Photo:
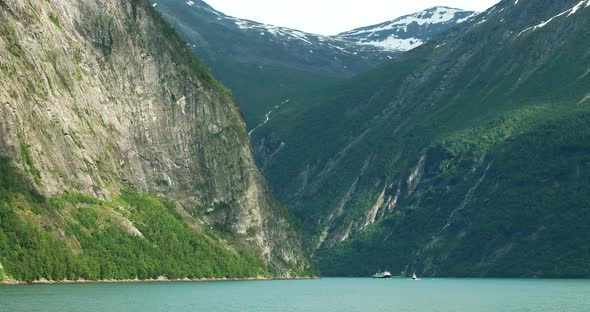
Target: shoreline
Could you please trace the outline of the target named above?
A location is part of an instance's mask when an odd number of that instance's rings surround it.
[[[161,283],[184,282],[212,282],[235,281],[262,281],[285,280],[305,280],[320,279],[320,277],[260,277],[238,278],[196,278],[188,279],[190,278],[171,279],[164,277],[160,277],[156,279],[126,279],[118,280],[114,279],[106,280],[86,280],[82,279],[76,280],[62,280],[58,281],[41,279],[30,282],[13,280],[14,279],[6,279],[0,282],[0,287],[5,286],[34,285],[58,285],[81,284],[106,284],[110,283],[114,284],[123,283]]]

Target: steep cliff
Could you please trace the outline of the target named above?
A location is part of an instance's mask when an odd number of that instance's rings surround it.
[[[68,193],[98,199],[106,206],[117,203],[121,195],[130,192],[136,194],[147,193],[172,200],[175,204],[173,210],[200,236],[205,229],[221,244],[247,246],[248,251],[259,255],[279,275],[288,276],[308,266],[294,226],[287,221],[281,207],[271,196],[253,161],[243,121],[228,91],[215,80],[204,65],[192,56],[188,47],[152,8],[148,1],[132,0],[85,1],[78,0],[42,1],[1,0],[0,8],[0,154],[10,167],[24,175],[24,189],[12,189],[14,193],[41,194],[32,197],[61,198]],[[41,213],[41,226],[48,232],[61,232],[70,246],[77,246],[75,235],[69,235],[67,216],[50,208]],[[21,209],[16,196],[7,196],[4,200],[14,211]],[[18,175],[7,168],[5,174]],[[10,272],[9,263],[1,261]]]

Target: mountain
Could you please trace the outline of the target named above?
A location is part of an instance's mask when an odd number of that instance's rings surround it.
[[[477,15],[477,12],[468,11],[452,8],[438,6],[416,13],[400,17],[396,19],[375,25],[359,28],[336,35],[337,38],[363,45],[368,45],[378,47],[384,50],[394,52],[407,51],[417,47],[428,41],[434,36],[457,24],[461,23]]]
[[[504,0],[481,14],[436,36],[425,44],[376,69],[339,84],[311,94],[291,99],[292,104],[307,108],[295,114],[278,112],[268,123],[253,134],[254,151],[275,195],[300,219],[308,241],[315,249],[313,258],[325,275],[367,276],[379,267],[388,267],[391,272],[431,276],[558,277],[590,277],[590,250],[584,238],[590,235],[590,212],[587,188],[590,181],[589,131],[590,67],[589,41],[590,1]]]
[[[279,66],[294,70],[337,76],[349,76],[383,62],[391,54],[374,47],[361,45],[334,37],[317,35],[283,27],[274,26],[228,16],[214,9],[203,1],[164,0],[160,1],[151,0],[153,4],[158,11],[162,13],[187,41],[198,55],[206,61],[221,61],[228,58],[235,62],[263,66]]]
[[[396,50],[357,42],[358,38],[343,36],[323,36],[228,16],[214,9],[203,1],[165,0],[150,0],[158,11],[173,25],[190,45],[193,51],[211,67],[214,75],[230,88],[244,115],[248,129],[253,129],[266,119],[265,115],[277,105],[298,94],[306,93],[313,89],[331,85],[337,80],[349,77],[372,68],[397,56],[408,48]],[[452,26],[457,19],[443,23],[431,23],[426,20],[408,20],[408,33],[424,41],[434,33]],[[455,12],[457,17],[472,13]],[[403,35],[395,31],[394,35]],[[293,106],[291,110],[299,110]]]
[[[256,168],[242,118],[228,91],[210,73],[206,66],[192,55],[186,44],[146,1],[109,0],[103,1],[86,0],[30,1],[1,0],[0,5],[0,232],[0,279],[33,280],[126,279],[301,276],[309,274],[309,264],[293,219],[269,193],[265,180]]]

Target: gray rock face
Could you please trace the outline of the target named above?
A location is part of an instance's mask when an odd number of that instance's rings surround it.
[[[191,54],[186,45],[146,2],[117,0],[59,0],[50,2],[30,0],[1,0],[0,8],[0,155],[30,161],[20,161],[22,171],[30,174],[32,186],[47,195],[76,192],[110,200],[124,187],[165,195],[174,199],[187,211],[222,211],[221,215],[200,220],[205,223],[223,222],[229,224],[233,233],[261,249],[264,257],[272,262],[306,266],[307,262],[293,228],[281,215],[277,204],[268,192],[265,181],[256,169],[240,112],[226,92]]]

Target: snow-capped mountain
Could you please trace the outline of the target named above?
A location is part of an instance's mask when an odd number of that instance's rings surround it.
[[[349,76],[372,67],[396,56],[396,54],[374,46],[362,45],[336,37],[325,36],[307,33],[293,29],[260,23],[253,21],[228,16],[216,10],[203,1],[197,0],[152,0],[152,4],[163,14],[193,48],[197,54],[205,60],[215,71],[215,66],[210,63],[228,57],[233,61],[264,66],[281,66],[293,69],[325,74],[338,77]]]
[[[252,129],[264,121],[267,113],[280,103],[299,94],[331,83],[335,80],[350,77],[374,67],[398,56],[403,52],[427,40],[435,34],[452,26],[474,13],[457,10],[437,8],[418,13],[395,21],[352,31],[337,36],[324,36],[233,17],[218,11],[201,0],[150,0],[155,9],[159,11],[189,44],[195,54],[205,61],[217,78],[230,88],[242,111],[249,129]],[[387,39],[393,36],[406,40],[396,46],[382,44],[369,44],[379,38]]]
[[[434,7],[429,9],[413,14],[400,17],[394,20],[375,25],[360,28],[339,34],[336,38],[354,42],[361,45],[375,46],[387,51],[397,52],[410,50],[422,44],[430,39],[435,35],[478,14],[477,12],[467,11],[446,7]]]
[[[286,65],[292,68],[340,76],[349,76],[365,70],[394,57],[400,53],[418,46],[442,31],[473,16],[474,12],[442,7],[437,7],[373,26],[364,27],[333,36],[326,36],[308,33],[293,29],[260,23],[253,21],[228,16],[216,10],[202,0],[151,0],[156,9],[163,13],[205,60],[222,55],[230,54],[240,62],[268,65]]]

